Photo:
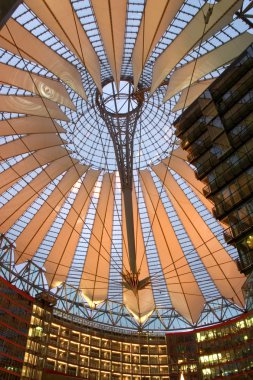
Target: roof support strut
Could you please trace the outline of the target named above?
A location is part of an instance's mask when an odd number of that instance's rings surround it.
[[[139,117],[142,104],[142,98],[137,96],[132,90],[134,85],[126,78],[122,89],[116,91],[112,81],[112,92],[106,98],[98,94],[97,103],[108,130],[113,143],[121,183],[127,232],[127,240],[129,260],[129,264],[131,272],[131,279],[126,280],[130,287],[129,280],[131,284],[136,282],[136,277],[138,283],[138,270],[136,264],[136,255],[133,210],[132,190],[133,186],[133,150],[134,138],[137,122]]]

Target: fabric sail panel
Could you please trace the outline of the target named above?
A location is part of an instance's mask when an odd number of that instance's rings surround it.
[[[86,99],[86,95],[83,88],[81,77],[77,69],[71,64],[52,50],[46,45],[13,19],[9,19],[6,25],[0,30],[0,47],[4,48],[21,57],[38,63],[46,68],[54,74],[75,91],[83,98]],[[15,36],[15,40],[13,40],[13,36]]]
[[[57,159],[68,155],[68,151],[59,145],[55,147],[51,147],[43,149],[37,151],[13,165],[7,169],[0,173],[0,194],[1,194],[27,174],[39,168],[44,165]]]
[[[212,214],[213,207],[213,203],[203,195],[204,184],[196,178],[194,170],[191,167],[187,162],[186,157],[187,159],[187,152],[180,147],[176,149],[172,152],[171,156],[163,160],[162,161],[163,165],[172,169],[184,179],[206,208]],[[218,222],[223,228],[227,228],[227,225],[220,221]]]
[[[75,111],[75,107],[70,98],[65,88],[59,81],[50,79],[42,76],[31,73],[27,71],[23,70],[4,64],[0,64],[0,80],[4,83],[18,87],[38,95],[42,97],[63,105]]]
[[[19,155],[27,153],[41,149],[49,147],[54,146],[64,145],[66,142],[60,138],[57,134],[31,134],[9,142],[1,145],[1,158],[2,160]]]
[[[191,49],[201,41],[205,41],[205,39],[216,33],[231,20],[236,10],[240,8],[241,1],[235,0],[222,0],[218,3],[213,5],[205,4],[186,26],[183,30],[164,51],[156,61],[154,65],[151,92],[152,94],[171,71]],[[208,21],[208,23],[205,23],[205,15],[207,15],[210,7],[212,8],[212,12]],[[228,14],[230,19],[223,17]]]
[[[7,119],[0,121],[0,136],[20,135],[24,134],[51,133],[65,133],[65,130],[55,121],[49,118],[42,117],[38,116],[23,116],[21,117]]]
[[[174,107],[173,106],[172,112],[176,112],[180,110],[183,110],[191,105],[208,87],[213,83],[215,79],[209,79],[207,80],[203,80],[199,82],[197,82],[188,87],[183,90],[179,99]]]
[[[101,92],[101,84],[100,65],[98,57],[89,40],[69,0],[63,0],[59,1],[51,0],[26,0],[24,1],[27,5],[43,22],[74,54],[82,61],[92,77],[98,88]]]
[[[7,95],[0,95],[0,111],[14,113],[18,113],[51,118],[54,118],[65,121],[69,121],[68,117],[62,112],[56,103],[50,100],[46,99],[42,99],[38,96]]]
[[[144,290],[140,290],[136,293],[131,290],[124,288],[123,293],[123,299],[126,306],[139,322],[141,320],[142,324],[155,307],[154,298],[152,289],[150,284]],[[150,276],[148,266],[142,230],[135,189],[133,189],[132,194],[135,240],[136,261],[136,265],[139,276],[140,281]],[[123,272],[125,271],[130,272],[127,238],[126,220],[125,219],[124,202],[122,202],[122,235],[123,257]]]
[[[181,148],[179,148],[172,153],[171,156],[163,160],[162,161],[163,165],[170,168],[182,177],[196,194],[201,201],[211,213],[213,208],[213,204],[211,201],[204,197],[203,192],[203,188],[204,186],[202,182],[198,180],[197,179],[194,173],[194,171],[189,165],[186,161],[186,160],[178,156],[181,150]]]
[[[216,286],[219,290],[222,296],[229,299],[233,298],[235,303],[241,306],[244,304],[241,288],[245,280],[245,276],[239,272],[235,262],[231,258],[197,211],[193,206],[170,172],[166,168],[162,163],[152,168],[153,170],[164,184],[169,197],[190,239],[205,267]]]
[[[82,289],[85,298],[91,307],[93,307],[107,298],[109,274],[110,270],[112,235],[113,220],[114,198],[115,175],[107,173],[104,174],[97,208],[90,239],[89,246],[86,256],[79,288]]]
[[[125,0],[117,1],[119,0],[108,0],[104,1],[98,0],[91,0],[91,4],[92,4],[99,29],[111,69],[114,80],[118,86],[120,81],[122,60],[123,56],[124,41],[125,33],[126,16],[127,6],[127,1]]]
[[[85,221],[86,216],[91,200],[91,196],[99,174],[99,171],[89,170],[80,185],[77,195],[57,237],[44,265],[46,269],[46,273],[45,273],[48,283],[51,288],[55,287],[66,280],[75,252]]]
[[[195,82],[202,77],[234,59],[244,51],[253,41],[253,36],[246,32],[215,49],[210,52],[187,64],[176,70],[172,75],[170,79],[166,94],[163,100],[165,102],[173,96]]]
[[[0,209],[0,231],[5,234],[8,230],[27,209],[33,202],[38,196],[39,192],[41,192],[50,182],[72,166],[76,162],[68,157],[63,157],[50,164],[27,185],[21,190],[8,202]]]
[[[33,257],[49,230],[57,216],[59,211],[66,200],[66,198],[72,187],[87,170],[88,167],[77,163],[77,164],[68,169],[58,184],[44,203],[26,226],[19,236],[16,241],[15,258],[17,264],[21,263],[30,258]]]
[[[204,305],[204,299],[200,289],[192,273],[169,219],[164,207],[159,196],[158,192],[151,175],[148,169],[140,172],[141,185],[148,214],[152,230],[166,283],[170,296],[173,307],[189,321],[194,324],[198,319]]]
[[[135,44],[133,51],[132,59],[134,78],[134,85],[136,89],[143,69],[155,46],[162,36],[171,22],[182,5],[184,1],[182,0],[160,0],[159,2],[155,2],[152,0],[147,0]]]

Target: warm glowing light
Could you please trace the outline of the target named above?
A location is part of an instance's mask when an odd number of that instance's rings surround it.
[[[251,250],[253,247],[253,235],[249,235],[246,241],[246,243]]]
[[[149,317],[152,314],[153,310],[152,310],[146,314],[145,315],[139,316],[131,310],[128,306],[129,305],[126,305],[128,309],[131,313],[135,319],[135,320],[141,324],[145,323],[145,322]]]
[[[222,357],[221,353],[217,353],[216,355],[215,353],[211,355],[205,355],[200,357],[200,361],[201,363],[205,363],[214,362],[220,360]]]
[[[91,300],[87,295],[83,293],[83,295],[84,297],[91,309],[95,309],[97,306],[103,302],[103,300]]]

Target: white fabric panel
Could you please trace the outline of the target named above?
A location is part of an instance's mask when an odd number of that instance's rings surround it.
[[[176,70],[172,75],[170,79],[166,94],[163,100],[164,102],[166,101],[179,92],[207,74],[213,71],[219,67],[229,62],[234,59],[244,51],[253,41],[253,35],[246,32],[215,49],[210,52],[187,64]]]
[[[0,111],[14,113],[26,114],[31,115],[55,118],[61,120],[65,121],[69,121],[68,117],[62,112],[56,103],[50,100],[46,99],[42,99],[38,96],[32,96],[10,95],[0,95]]]
[[[148,285],[147,288],[140,291],[136,294],[132,291],[125,288],[123,290],[123,299],[126,306],[135,317],[139,321],[144,321],[145,319],[155,307],[155,304],[152,290],[151,285]],[[146,254],[139,212],[138,210],[136,194],[135,189],[132,192],[133,211],[134,227],[135,241],[136,263],[137,270],[139,274],[139,279],[140,281],[150,276]],[[129,264],[129,259],[127,239],[126,221],[125,218],[124,203],[122,200],[122,228],[123,272],[131,272]]]
[[[176,157],[186,161],[187,159],[187,155],[188,155],[186,151],[184,150],[179,146],[175,146],[175,147],[172,152],[171,155],[172,157]]]
[[[99,29],[105,49],[112,72],[113,77],[115,82],[118,84],[120,80],[121,73],[121,69],[125,36],[126,13],[127,7],[127,0],[107,0],[103,1],[99,0],[91,0],[91,4],[92,4],[97,21]]]
[[[102,91],[101,85],[100,66],[99,60],[96,53],[91,44],[75,12],[72,8],[70,0],[62,0],[58,1],[52,0],[25,0],[25,2],[28,6],[59,39],[83,62],[100,91]]]
[[[21,263],[33,257],[49,230],[58,214],[58,213],[65,201],[68,194],[72,187],[87,170],[87,166],[76,164],[68,170],[50,195],[30,221],[16,240],[15,258],[17,264]]]
[[[87,212],[90,205],[92,192],[99,175],[99,171],[89,170],[86,175],[82,184],[80,187],[73,204],[66,218],[50,252],[44,265],[46,269],[46,273],[45,273],[49,286],[53,288],[66,280],[75,252],[78,243],[80,238]]]
[[[183,178],[196,194],[201,201],[211,213],[213,208],[213,203],[204,197],[203,193],[203,189],[204,185],[201,181],[197,180],[196,175],[195,177],[194,171],[186,162],[186,161],[172,154],[172,156],[164,159],[162,162],[166,167],[169,167],[177,173]],[[154,170],[154,166],[152,166],[153,171]]]
[[[245,276],[239,272],[236,264],[229,255],[204,221],[191,203],[166,167],[162,163],[152,168],[166,188],[169,197],[179,217],[199,256],[216,286],[219,290],[222,296],[229,299],[233,298],[235,303],[243,307],[244,302],[241,288],[245,280]]]
[[[78,94],[85,99],[87,98],[82,85],[82,79],[77,69],[71,64],[48,47],[17,22],[13,19],[9,19],[6,25],[0,30],[0,47],[6,49],[19,56],[38,63],[46,68],[58,77],[69,86]],[[14,42],[12,36],[16,37]]]
[[[68,151],[60,146],[55,146],[57,147],[52,147],[39,150],[35,152],[31,155],[18,162],[18,163],[0,173],[0,194],[1,194],[28,173],[44,165],[57,159],[68,155]]]
[[[156,187],[154,183],[151,175],[148,169],[140,172],[141,185],[147,210],[161,265],[163,270],[163,274],[170,296],[173,307],[189,321],[193,323],[197,321],[202,310],[205,301],[197,282],[194,277],[177,238],[166,211],[162,203]]]
[[[148,287],[138,291],[137,295],[131,290],[129,290],[125,288],[122,290],[124,291],[123,296],[123,301],[127,308],[137,321],[139,323],[144,323],[147,319],[154,309],[155,307],[152,289],[150,288],[151,284]]]
[[[203,189],[204,185],[201,181],[197,180],[196,175],[195,177],[194,171],[187,163],[186,161],[181,158],[173,154],[177,154],[175,150],[171,157],[165,158],[167,159],[162,160],[162,162],[165,166],[170,168],[180,175],[183,178],[196,194],[201,201],[211,213],[213,208],[213,204],[211,201],[204,197],[203,193]],[[181,148],[180,147],[177,151],[181,150]],[[153,171],[155,166],[152,166]]]
[[[75,107],[70,98],[64,86],[58,81],[54,80],[44,77],[13,67],[0,63],[0,82],[15,86],[39,95],[45,98],[66,106],[71,109],[75,111]]]
[[[213,203],[203,195],[203,189],[205,185],[200,181],[196,178],[194,170],[187,163],[187,152],[180,147],[172,152],[171,156],[161,161],[167,167],[169,167],[181,176],[187,183],[195,193],[200,200],[205,206],[209,211],[212,215]],[[221,222],[218,223],[224,228],[228,226]]]
[[[0,231],[5,234],[8,230],[27,209],[39,195],[39,194],[50,182],[56,178],[65,171],[69,169],[76,161],[72,162],[72,160],[68,157],[63,157],[49,164],[41,173],[20,191],[7,203],[0,209]]]
[[[88,249],[85,260],[82,277],[79,288],[82,289],[84,296],[92,307],[107,298],[110,267],[112,236],[113,215],[114,201],[114,174],[107,173],[104,175],[94,222]]]
[[[193,103],[209,86],[213,83],[215,79],[210,79],[208,80],[204,80],[193,84],[189,87],[185,88],[182,92],[178,101],[174,107],[173,106],[172,112],[177,112],[178,110],[185,109]]]
[[[56,134],[48,134],[32,134],[15,140],[5,144],[1,145],[0,158],[2,160],[22,154],[53,146],[64,145],[62,144],[67,143]]]
[[[134,78],[134,85],[136,89],[144,66],[155,46],[162,36],[168,27],[178,11],[183,4],[184,0],[161,0],[157,1],[151,0],[147,0],[135,44],[132,57],[133,68]]]
[[[26,116],[28,117],[23,116],[23,117],[8,119],[0,121],[0,136],[20,135],[24,134],[41,133],[52,133],[61,132],[65,133],[66,131],[55,121],[49,118],[42,117],[36,116]]]
[[[199,43],[217,32],[231,20],[234,13],[240,7],[241,1],[235,0],[221,0],[213,6],[211,15],[207,24],[205,24],[205,19],[204,15],[207,15],[210,4],[206,3],[193,18],[183,30],[164,51],[159,57],[154,64],[151,92],[152,94],[171,71],[192,48]],[[223,16],[227,14],[229,15],[229,19]]]

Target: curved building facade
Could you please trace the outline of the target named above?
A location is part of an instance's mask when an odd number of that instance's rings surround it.
[[[3,1],[0,6],[0,270],[2,295],[1,318],[2,327],[1,375],[4,380],[29,379],[83,378],[95,380],[172,380],[209,379],[222,377],[251,376],[252,238],[252,84],[253,3],[249,0],[42,0]],[[231,349],[222,342],[231,339]]]

